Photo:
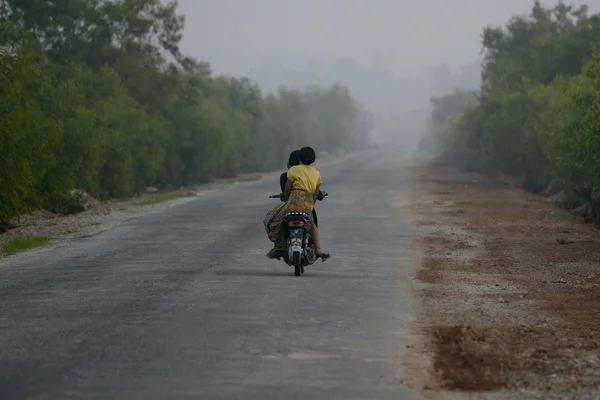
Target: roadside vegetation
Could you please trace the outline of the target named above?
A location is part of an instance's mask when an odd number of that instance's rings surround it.
[[[482,81],[480,89],[474,92],[458,89],[442,97],[432,99],[433,110],[429,123],[429,136],[423,140],[424,144],[432,144],[441,161],[456,165],[467,171],[485,173],[492,176],[510,177],[533,193],[561,194],[563,207],[576,209],[589,222],[600,223],[600,14],[590,14],[586,6],[576,7],[560,2],[552,7],[544,7],[537,1],[528,15],[513,16],[504,27],[488,27],[483,32],[483,48]]]
[[[48,245],[52,239],[46,236],[36,236],[38,237],[18,238],[12,238],[5,242],[0,244],[0,257],[12,255],[21,252]]]
[[[230,178],[241,172],[251,173],[275,169],[284,165],[290,150],[308,144],[325,152],[348,151],[364,145],[372,123],[370,114],[356,102],[345,87],[282,88],[275,94],[263,94],[258,86],[248,78],[215,75],[208,64],[186,56],[180,52],[178,44],[182,36],[184,18],[177,14],[177,3],[157,0],[28,1],[2,0],[0,4],[0,232],[9,228],[12,221],[25,213],[42,209],[59,213],[74,212],[72,193],[84,192],[100,200],[126,198],[142,192],[146,187],[179,187],[220,178]]]
[[[136,204],[141,206],[145,206],[154,205],[171,201],[176,199],[180,197],[185,197],[185,194],[181,194],[179,195],[175,193],[163,193],[165,194],[160,194],[140,201]]]

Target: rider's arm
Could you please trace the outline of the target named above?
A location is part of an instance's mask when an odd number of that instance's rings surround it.
[[[323,183],[322,178],[320,174],[317,170],[315,170],[317,174],[317,184],[315,192],[313,194],[313,202],[316,202],[318,199],[321,200],[323,199],[319,197],[323,196],[322,195],[320,189],[321,184]]]
[[[285,188],[287,180],[287,172],[285,172],[281,174],[280,178],[280,182],[281,192],[283,193],[285,192]]]
[[[316,202],[320,194],[320,184],[318,184],[316,190],[313,194],[313,202]]]
[[[287,180],[284,193],[284,198],[286,202],[289,198],[292,188],[292,182],[289,180]]]

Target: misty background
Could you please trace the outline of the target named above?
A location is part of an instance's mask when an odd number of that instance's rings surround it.
[[[425,123],[431,112],[430,98],[448,93],[455,88],[478,89],[480,81],[480,39],[483,28],[488,25],[504,25],[513,15],[529,13],[534,0],[423,0],[418,2],[403,0],[251,0],[179,0],[179,12],[185,15],[186,21],[181,48],[183,52],[210,63],[215,73],[251,77],[266,92],[276,91],[280,85],[301,86],[314,84],[325,85],[340,83],[348,87],[357,99],[375,115],[375,127],[372,134],[373,141],[401,140],[413,144],[425,128]],[[591,12],[598,8],[598,1],[588,3]],[[541,1],[545,5],[556,5],[557,1]],[[577,1],[568,4],[583,4]]]

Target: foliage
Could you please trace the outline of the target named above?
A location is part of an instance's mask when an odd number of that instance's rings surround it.
[[[0,245],[0,257],[10,256],[11,255],[36,248],[47,246],[51,242],[52,238],[45,236],[36,236],[38,237],[20,238],[13,238],[8,240]]]
[[[70,207],[68,193],[76,187],[102,199],[132,196],[150,185],[183,185],[234,176],[238,173],[264,171],[283,167],[290,151],[308,144],[320,151],[352,150],[364,145],[372,124],[369,114],[356,102],[346,88],[337,85],[332,87],[282,88],[275,94],[264,95],[256,84],[246,77],[214,76],[209,65],[181,54],[179,47],[184,21],[177,13],[177,3],[154,0],[58,0],[50,2],[39,0],[0,0],[0,172],[0,230],[22,213],[42,208],[65,213]]]
[[[492,174],[503,174],[522,178],[527,189],[539,193],[550,185],[555,190],[564,191],[570,198],[590,203],[595,207],[600,205],[600,61],[595,52],[600,41],[600,15],[589,15],[585,6],[576,8],[561,2],[551,8],[545,8],[537,1],[528,16],[514,16],[504,28],[487,27],[483,33],[483,48],[484,58],[481,87],[475,102],[465,101],[464,92],[457,91],[441,99],[434,99],[431,131],[440,152],[449,160],[463,167]]]

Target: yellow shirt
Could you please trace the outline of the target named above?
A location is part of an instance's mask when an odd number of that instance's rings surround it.
[[[318,170],[309,165],[301,165],[297,165],[290,168],[287,173],[287,178],[292,184],[292,190],[302,190],[314,194],[318,185],[322,184],[322,179]]]

